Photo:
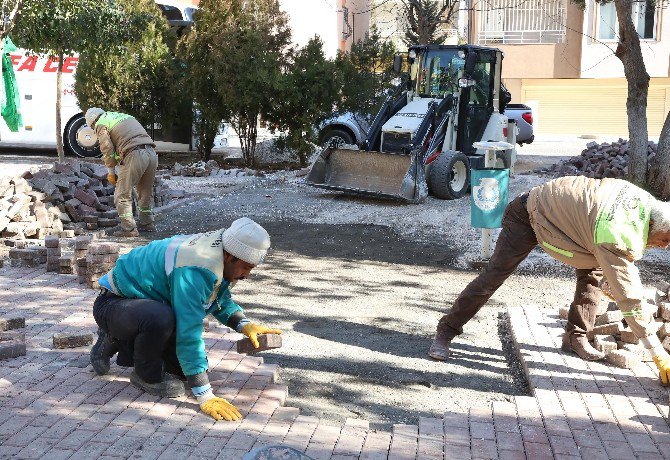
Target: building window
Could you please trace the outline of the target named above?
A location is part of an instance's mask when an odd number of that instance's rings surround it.
[[[637,32],[641,39],[655,39],[656,25],[656,9],[653,0],[646,0],[646,2],[642,1],[636,2],[633,5],[633,19]]]
[[[637,32],[641,39],[652,40],[656,39],[656,18],[657,12],[653,0],[634,1],[632,8],[632,19]],[[601,40],[616,40],[618,33],[618,22],[614,3],[600,4],[599,6],[598,29],[597,38]]]
[[[561,43],[565,42],[566,25],[566,0],[540,0],[519,2],[518,0],[489,0],[481,3],[481,26],[478,34],[479,44],[524,44]]]
[[[598,29],[598,39],[603,40],[614,40],[618,29],[616,11],[614,3],[601,4],[599,9],[600,9]]]

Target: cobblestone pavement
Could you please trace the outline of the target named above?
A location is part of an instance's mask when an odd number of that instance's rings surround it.
[[[210,377],[216,393],[230,399],[246,417],[240,422],[216,422],[200,412],[193,398],[162,399],[145,394],[128,384],[129,369],[114,367],[108,376],[96,377],[88,362],[89,347],[55,351],[51,344],[53,333],[96,332],[90,308],[97,293],[76,283],[76,276],[47,273],[42,269],[1,268],[0,273],[0,318],[26,317],[27,356],[0,361],[0,458],[128,458],[145,459],[204,458],[237,459],[257,446],[283,444],[297,449],[316,459],[447,459],[490,458],[503,459],[582,458],[590,460],[601,458],[670,458],[670,431],[667,424],[668,395],[657,383],[653,364],[644,363],[632,371],[618,369],[599,363],[587,363],[559,351],[562,328],[557,317],[543,315],[538,309],[513,307],[508,310],[516,345],[523,360],[534,396],[512,397],[510,402],[494,402],[488,410],[473,409],[465,413],[446,413],[443,418],[419,418],[417,425],[394,425],[392,432],[370,431],[368,421],[351,419],[342,424],[300,414],[298,409],[282,406],[288,389],[277,382],[279,369],[258,358],[236,354],[232,349],[240,335],[220,326],[205,332],[211,371]]]

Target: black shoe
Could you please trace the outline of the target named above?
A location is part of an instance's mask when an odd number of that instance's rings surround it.
[[[99,327],[98,332],[98,337],[97,341],[93,346],[90,353],[90,361],[95,372],[99,375],[105,375],[109,372],[110,366],[110,360],[113,355],[117,353],[118,349],[118,343]]]
[[[165,373],[162,381],[157,383],[152,384],[146,382],[133,371],[130,377],[130,381],[133,386],[150,394],[162,397],[175,398],[185,394],[185,390],[184,383],[172,374]]]

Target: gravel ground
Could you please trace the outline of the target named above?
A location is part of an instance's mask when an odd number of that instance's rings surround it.
[[[281,350],[264,353],[265,361],[280,364],[289,389],[288,404],[300,407],[305,413],[340,420],[353,416],[368,419],[376,426],[387,428],[393,423],[417,423],[419,416],[440,417],[445,410],[480,406],[529,392],[512,349],[504,312],[507,306],[533,304],[554,310],[570,301],[573,290],[572,271],[536,249],[465,330],[456,342],[454,357],[447,363],[434,362],[425,356],[438,319],[477,272],[468,269],[468,261],[479,254],[479,231],[469,228],[469,200],[443,201],[430,198],[423,205],[410,205],[345,196],[304,186],[286,173],[260,178],[247,178],[244,187],[220,196],[201,198],[166,215],[156,238],[187,231],[204,231],[223,227],[239,216],[250,216],[267,228],[274,242],[266,264],[256,270],[253,278],[236,286],[234,296],[252,319],[285,329],[285,344]],[[661,276],[668,259],[661,253],[654,255],[642,273],[651,275],[650,283]],[[511,180],[511,197],[544,180],[532,175],[520,175]],[[189,177],[174,180],[188,189]]]
[[[153,238],[224,228],[238,217],[249,216],[266,227],[272,238],[272,249],[265,264],[255,270],[252,278],[237,285],[232,293],[251,319],[285,329],[283,348],[262,354],[266,361],[282,366],[281,376],[289,386],[288,405],[300,407],[304,413],[341,421],[348,417],[368,419],[377,428],[387,428],[394,423],[417,423],[420,416],[440,417],[445,410],[487,406],[491,402],[529,393],[512,346],[504,313],[506,306],[531,304],[554,310],[570,301],[574,287],[571,269],[561,265],[537,249],[465,328],[465,333],[456,340],[453,358],[444,364],[430,360],[426,354],[438,319],[477,272],[468,269],[468,262],[479,254],[479,231],[469,227],[469,200],[442,201],[431,198],[419,206],[345,196],[305,186],[292,172],[280,172],[261,177],[241,177],[226,181],[176,177],[167,181],[172,187],[212,194],[190,199],[165,213]],[[653,251],[640,266],[644,282],[652,284],[667,273],[668,261],[667,252]],[[551,147],[521,155],[527,171],[554,160]],[[511,179],[511,197],[546,179],[524,173]],[[131,245],[144,244],[145,239],[124,240]],[[0,171],[5,172],[4,161],[0,158]]]

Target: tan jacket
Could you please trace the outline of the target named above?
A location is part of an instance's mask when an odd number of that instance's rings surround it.
[[[95,131],[97,135],[104,162],[107,167],[111,168],[123,162],[124,157],[138,146],[147,145],[155,147],[155,144],[140,123],[133,117],[126,114],[115,112],[106,112],[98,118],[95,124]]]
[[[649,229],[651,194],[621,179],[592,179],[581,176],[569,176],[550,181],[534,188],[530,192],[527,205],[531,223],[541,247],[553,257],[575,268],[592,268],[601,267],[610,287],[612,295],[634,333],[641,338],[654,334],[653,317],[643,313],[641,306],[644,301],[644,293],[635,261],[642,258],[646,246]]]

